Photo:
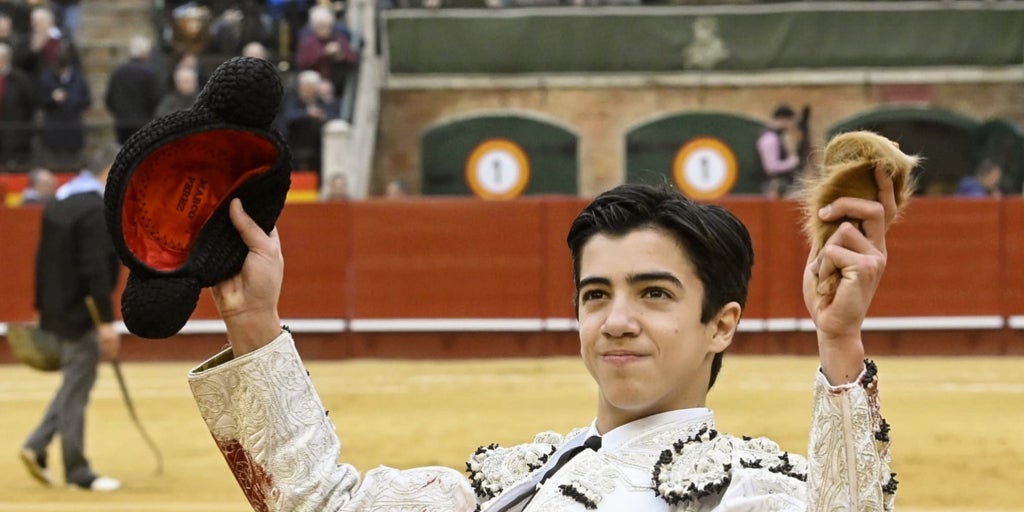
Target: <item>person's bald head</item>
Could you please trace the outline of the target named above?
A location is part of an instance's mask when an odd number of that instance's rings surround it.
[[[175,70],[173,78],[176,91],[181,94],[186,96],[194,94],[198,88],[198,74],[194,68],[187,66],[178,66]]]
[[[335,21],[334,15],[329,8],[322,6],[317,6],[310,9],[309,14],[309,22],[311,30],[320,38],[325,38],[331,35]]]

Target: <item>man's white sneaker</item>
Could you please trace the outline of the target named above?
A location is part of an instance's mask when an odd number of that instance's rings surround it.
[[[118,480],[113,478],[102,476],[96,476],[89,485],[85,485],[74,483],[69,483],[69,488],[73,489],[97,492],[111,492],[120,489],[122,483]]]
[[[52,486],[54,482],[53,478],[42,459],[42,457],[29,448],[22,448],[19,453],[19,457],[26,467],[32,477],[44,485],[48,486]]]

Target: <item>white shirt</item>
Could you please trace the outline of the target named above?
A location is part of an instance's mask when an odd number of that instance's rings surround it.
[[[668,504],[652,492],[650,454],[644,452],[659,452],[667,445],[657,434],[689,429],[698,424],[713,424],[713,412],[706,408],[692,408],[666,412],[639,419],[611,430],[603,435],[598,432],[595,419],[587,430],[571,439],[550,456],[546,464],[519,484],[505,492],[485,509],[497,511],[534,489],[545,473],[556,464],[563,453],[582,444],[590,436],[601,435],[602,443],[598,453],[588,450],[580,453],[567,463],[540,488],[531,500],[524,499],[508,512],[551,511],[551,501],[566,501],[558,487],[577,477],[587,477],[591,472],[603,473],[607,476],[598,482],[611,492],[602,496],[598,510],[616,511],[633,510],[654,511],[671,510]],[[654,441],[655,445],[643,441]]]

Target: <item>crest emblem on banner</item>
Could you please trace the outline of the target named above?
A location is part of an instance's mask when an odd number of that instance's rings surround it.
[[[711,17],[699,17],[694,20],[692,29],[693,39],[684,49],[684,61],[687,68],[711,69],[730,55],[729,51],[726,47],[725,43],[717,33],[718,19]]]

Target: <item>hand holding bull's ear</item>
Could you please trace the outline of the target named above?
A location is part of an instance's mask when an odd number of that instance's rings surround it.
[[[804,272],[803,293],[806,306],[816,327],[822,370],[832,385],[854,381],[863,368],[864,349],[861,337],[861,328],[887,263],[886,234],[893,221],[912,193],[910,173],[918,158],[905,155],[889,140],[869,132],[855,132],[838,136],[826,147],[823,173],[804,181],[803,206],[806,213],[805,231],[811,246]]]
[[[804,231],[812,249],[811,258],[817,257],[819,252],[844,223],[849,223],[863,232],[862,219],[843,215],[821,216],[819,212],[841,198],[856,198],[871,201],[880,201],[885,209],[884,230],[888,227],[912,196],[914,187],[911,171],[919,161],[919,157],[902,154],[897,144],[875,133],[862,131],[841,134],[832,139],[824,150],[823,171],[803,178],[800,198],[805,215]],[[834,295],[841,276],[837,273],[814,275],[816,292],[827,302]],[[880,172],[884,176],[875,176]]]

